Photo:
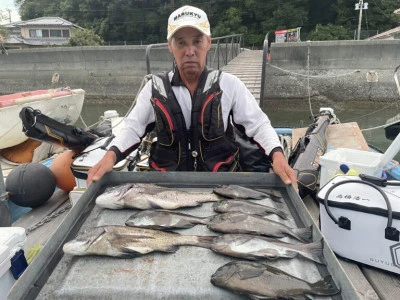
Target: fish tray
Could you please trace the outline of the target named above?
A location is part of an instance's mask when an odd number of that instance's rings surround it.
[[[208,249],[191,246],[181,246],[176,253],[153,253],[139,257],[126,259],[102,256],[74,256],[63,253],[62,246],[85,229],[102,225],[124,225],[126,220],[137,211],[132,209],[114,210],[103,209],[95,205],[95,199],[108,187],[129,183],[151,183],[193,191],[211,192],[214,187],[225,184],[234,184],[256,189],[261,191],[271,188],[281,193],[288,213],[292,216],[286,225],[300,227],[312,226],[314,241],[320,240],[322,236],[317,226],[313,221],[308,211],[292,186],[285,186],[275,174],[255,173],[237,173],[151,172],[112,172],[103,177],[101,181],[91,184],[44,246],[40,252],[13,287],[9,294],[9,299],[97,299],[245,299],[248,298],[215,286],[210,282],[211,276],[220,266],[237,259],[215,253]],[[303,259],[278,259],[267,263],[310,282],[314,282],[331,273],[337,286],[341,289],[341,293],[332,297],[322,297],[317,299],[358,299],[358,295],[329,246],[324,241],[324,257],[327,262],[327,266]],[[201,217],[205,217],[215,214],[212,210],[212,203],[204,203],[198,207],[178,210]],[[219,235],[203,225],[198,225],[192,228],[176,231],[186,235]],[[267,199],[254,201],[262,204]]]

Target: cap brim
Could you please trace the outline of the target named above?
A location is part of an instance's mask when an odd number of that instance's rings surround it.
[[[167,40],[168,40],[178,31],[183,28],[192,28],[197,30],[203,34],[204,34],[208,36],[212,35],[209,33],[211,32],[204,31],[197,26],[196,26],[192,24],[183,24],[181,25],[180,25],[176,28],[169,32],[167,36]]]

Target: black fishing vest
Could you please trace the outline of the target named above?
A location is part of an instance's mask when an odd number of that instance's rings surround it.
[[[152,170],[167,171],[203,171],[222,172],[239,170],[239,149],[234,140],[232,125],[229,123],[225,132],[222,114],[221,101],[222,91],[219,85],[220,70],[206,70],[201,76],[199,84],[192,98],[191,127],[187,131],[185,120],[180,106],[172,89],[167,73],[152,76],[152,94],[151,101],[155,114],[155,125],[154,130],[157,136],[157,142],[153,142],[150,157],[150,166]]]

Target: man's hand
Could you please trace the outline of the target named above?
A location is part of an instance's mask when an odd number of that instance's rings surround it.
[[[112,151],[107,151],[103,158],[95,165],[91,168],[90,168],[88,172],[87,185],[88,187],[90,185],[92,181],[96,181],[100,180],[103,175],[108,172],[112,171],[114,165],[116,161],[116,156],[114,152]]]
[[[288,185],[292,184],[294,188],[298,191],[298,187],[297,178],[295,171],[291,168],[287,162],[283,153],[279,151],[275,151],[277,152],[274,152],[272,157],[273,165],[273,170],[276,175],[278,175],[285,184]]]

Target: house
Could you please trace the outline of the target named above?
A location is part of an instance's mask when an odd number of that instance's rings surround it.
[[[400,26],[394,28],[376,35],[371,37],[367,38],[367,40],[381,39],[386,40],[400,39]],[[398,9],[397,9],[392,13],[396,14],[400,14],[400,8]]]
[[[400,26],[399,26],[397,27],[396,27],[387,31],[383,32],[368,38],[365,40],[377,40],[375,39],[387,40],[400,39]]]
[[[10,31],[10,36],[5,40],[4,45],[7,49],[19,49],[33,47],[45,47],[57,45],[62,45],[68,43],[74,29],[83,29],[83,28],[64,19],[57,17],[43,17],[24,21],[20,21],[4,25],[4,27]]]

